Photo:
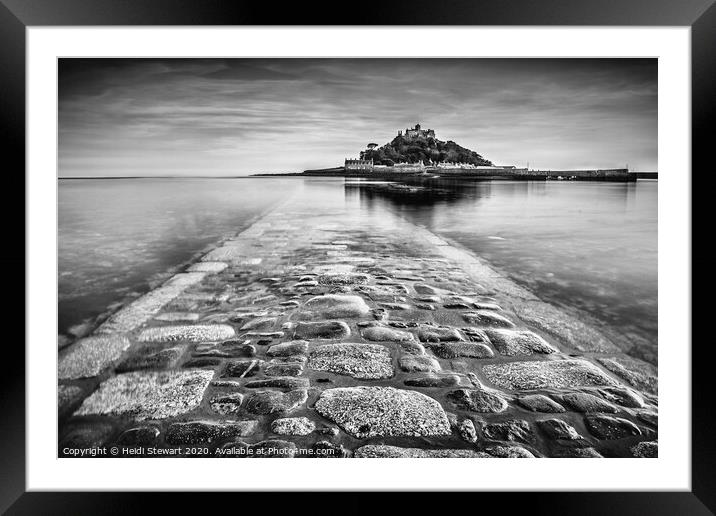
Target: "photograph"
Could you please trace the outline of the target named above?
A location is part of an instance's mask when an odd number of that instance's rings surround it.
[[[658,457],[658,294],[659,58],[646,57],[58,57],[57,62],[57,417],[56,458],[359,458],[612,458],[653,459]]]

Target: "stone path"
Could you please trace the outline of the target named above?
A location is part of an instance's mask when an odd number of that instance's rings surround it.
[[[350,210],[340,204],[314,207],[298,195],[235,237],[226,241],[160,287],[113,314],[94,334],[61,350],[59,364],[59,453],[66,456],[81,448],[118,446],[119,455],[176,455],[314,457],[650,457],[657,455],[657,370],[649,364],[627,356],[598,328],[544,302],[487,266],[479,258],[406,221],[377,212]]]

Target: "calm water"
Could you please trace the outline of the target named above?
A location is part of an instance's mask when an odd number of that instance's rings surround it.
[[[86,180],[59,181],[59,332],[101,314],[110,305],[146,291],[170,270],[223,236],[237,232],[298,189],[315,202],[343,203],[355,210],[381,210],[387,217],[397,214],[468,247],[545,300],[596,317],[645,345],[656,347],[657,327],[657,182],[640,180],[637,184],[570,182],[467,182],[443,180],[424,183],[419,191],[403,192],[378,184],[297,178],[255,178],[250,179]]]
[[[364,209],[387,209],[469,248],[546,301],[589,315],[607,323],[629,337],[639,349],[634,352],[649,361],[656,361],[657,329],[657,182],[617,183],[557,181],[498,181],[470,182],[445,179],[415,183],[423,189],[412,192],[403,192],[378,186],[348,186],[359,199]]]
[[[171,268],[180,265],[208,245],[227,235],[238,232],[289,194],[295,186],[296,181],[276,179],[124,179],[100,180],[60,180],[58,189],[59,257],[59,282],[58,331],[64,333],[73,326],[86,322],[106,311],[109,306],[148,291],[154,284],[164,279]]]

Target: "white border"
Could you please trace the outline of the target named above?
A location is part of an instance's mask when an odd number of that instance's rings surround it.
[[[27,410],[27,490],[98,490],[338,489],[621,490],[690,490],[690,155],[690,29],[686,27],[658,28],[544,28],[540,27],[438,28],[224,28],[58,28],[30,27],[27,35],[28,121],[27,180],[28,201]],[[210,459],[56,459],[56,364],[55,355],[56,327],[50,314],[56,314],[56,167],[57,145],[56,59],[60,56],[189,56],[396,57],[659,57],[659,259],[660,414],[659,459],[539,460],[497,459],[407,459],[330,461],[302,460],[238,461]],[[410,46],[399,43],[408,37]]]

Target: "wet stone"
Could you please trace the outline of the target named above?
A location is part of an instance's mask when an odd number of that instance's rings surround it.
[[[307,391],[303,389],[299,390],[292,390],[287,392],[271,391],[260,391],[250,394],[246,402],[246,410],[253,414],[266,415],[276,413],[283,413],[290,412],[306,402],[307,398]]]
[[[58,385],[58,412],[60,416],[65,416],[73,406],[81,400],[84,391],[80,387],[71,385]]]
[[[530,331],[496,330],[491,329],[486,331],[487,335],[497,351],[506,356],[523,355],[531,355],[535,353],[547,354],[557,352],[557,350],[538,335]]]
[[[234,377],[242,378],[255,376],[258,372],[263,361],[259,360],[251,360],[247,361],[233,361],[227,363],[221,378]]]
[[[565,412],[565,408],[547,396],[540,394],[535,394],[533,395],[526,395],[518,398],[517,403],[526,409],[534,412],[551,413],[560,413]]]
[[[323,427],[316,430],[319,434],[326,435],[334,437],[338,435],[340,432],[339,428],[333,427]]]
[[[264,330],[272,328],[277,322],[277,317],[260,317],[251,320],[245,323],[240,329],[241,331],[248,330]]]
[[[450,392],[447,396],[450,401],[454,403],[456,407],[466,410],[481,413],[497,413],[505,411],[508,405],[504,398],[496,394],[483,390],[458,389]]]
[[[232,327],[227,325],[219,324],[215,325],[190,325],[154,327],[143,330],[139,335],[137,339],[141,342],[163,342],[184,341],[197,342],[223,340],[228,339],[234,336],[234,331]]]
[[[607,402],[596,396],[585,393],[577,392],[575,393],[570,393],[562,396],[562,402],[576,412],[589,413],[603,412],[610,413],[615,413],[620,410],[612,404]]]
[[[265,339],[265,343],[270,343],[272,339],[276,338],[280,338],[284,336],[284,332],[280,331],[274,332],[248,332],[243,335],[244,337],[249,338]],[[263,340],[258,340],[258,343],[261,344]]]
[[[117,375],[103,382],[95,392],[84,401],[75,415],[101,415],[128,416],[136,420],[155,419],[163,419],[186,413],[198,407],[203,397],[204,392],[213,376],[214,371],[198,370],[181,370],[183,371],[134,372]]]
[[[246,382],[245,388],[275,388],[287,390],[306,389],[310,388],[310,382],[308,378],[292,377],[289,376],[285,377],[277,377]]]
[[[392,327],[404,329],[412,327],[417,327],[417,323],[410,321],[389,320],[385,323]],[[378,324],[374,324],[371,326],[375,326]]]
[[[649,411],[642,411],[637,413],[638,419],[649,424],[653,426],[658,426],[658,413]]]
[[[460,379],[458,375],[450,374],[444,374],[446,375],[432,376],[425,376],[414,378],[405,379],[404,384],[407,386],[425,388],[441,388],[455,386],[459,384]]]
[[[150,446],[155,444],[160,432],[159,428],[152,426],[141,426],[126,430],[118,437],[116,444],[120,446]]]
[[[406,353],[416,355],[425,355],[425,349],[423,345],[419,343],[415,342],[400,342],[400,348]]]
[[[166,369],[175,366],[183,352],[183,348],[179,347],[173,347],[157,351],[147,348],[134,355],[127,358],[116,367],[117,372],[126,372],[143,369]]]
[[[540,420],[536,422],[539,428],[545,432],[550,438],[557,440],[576,440],[583,439],[582,437],[573,426],[560,419],[548,419],[544,420]]]
[[[655,441],[645,441],[637,444],[630,449],[634,457],[641,458],[658,458],[658,443]]]
[[[399,365],[400,369],[406,372],[437,372],[441,370],[439,362],[435,359],[426,355],[405,355],[399,358]]]
[[[221,364],[221,359],[217,358],[207,357],[201,357],[199,358],[193,358],[184,363],[182,367],[187,368],[205,368],[203,367],[211,368],[215,367]]]
[[[331,442],[323,440],[315,443],[312,447],[314,458],[347,458],[351,456],[351,452],[345,449],[342,445],[330,443]]]
[[[154,319],[158,321],[167,322],[195,322],[199,320],[200,314],[196,313],[184,312],[165,312],[157,315]]]
[[[463,341],[464,339],[456,329],[447,327],[443,327],[421,326],[418,335],[420,341],[425,342],[448,342]]]
[[[353,436],[360,438],[382,436],[426,436],[447,435],[451,433],[450,425],[443,409],[437,401],[417,391],[400,390],[390,387],[361,387],[353,387],[328,389],[322,392],[315,405],[316,410],[322,415],[336,423]]]
[[[361,379],[378,379],[392,377],[394,373],[390,353],[385,346],[374,344],[341,343],[318,346],[312,350],[309,356],[308,367],[315,370],[324,371],[345,375]]]
[[[480,329],[469,327],[464,327],[460,329],[468,338],[471,342],[480,342],[489,343],[489,339],[484,331]]]
[[[286,362],[270,363],[264,367],[264,373],[268,376],[298,376],[302,374],[303,370],[303,363],[299,362]]]
[[[355,318],[369,315],[370,309],[361,296],[351,295],[342,295],[326,294],[326,295],[314,297],[306,302],[303,308],[308,316],[318,316],[328,318]]]
[[[507,328],[511,328],[515,326],[513,322],[501,315],[488,310],[479,310],[474,312],[466,312],[462,314],[464,320],[471,324],[476,324],[481,326]]]
[[[310,340],[315,339],[341,339],[350,336],[350,330],[347,324],[342,321],[324,321],[320,322],[299,322],[296,326],[293,338]]]
[[[276,434],[283,435],[295,435],[304,436],[312,433],[315,429],[315,425],[312,421],[305,417],[297,417],[293,418],[281,418],[274,420],[271,424],[271,431]]]
[[[366,284],[369,279],[368,275],[355,273],[341,273],[337,274],[324,274],[318,277],[318,283],[325,285],[359,285]]]
[[[411,305],[404,303],[394,303],[380,302],[380,306],[388,310],[399,311],[407,311],[412,309]]]
[[[449,359],[461,357],[474,358],[494,358],[494,353],[487,345],[482,343],[462,342],[444,342],[439,344],[433,344],[429,346],[432,352],[437,356],[444,359]]]
[[[557,360],[553,361],[543,361],[513,362],[501,364],[491,364],[483,367],[483,372],[489,381],[500,388],[514,390],[530,390],[552,388],[558,389],[585,386],[613,386],[617,383],[594,365],[584,360]]]
[[[522,303],[515,307],[518,316],[523,320],[535,326],[542,331],[551,335],[582,352],[613,352],[617,350],[616,346],[612,343],[598,331],[576,318],[568,315],[564,311],[542,302]]]
[[[125,336],[105,335],[86,337],[78,341],[67,350],[60,358],[58,369],[58,379],[73,379],[93,377],[98,375],[120,357],[125,350],[130,346],[130,342]]]
[[[60,444],[60,451],[64,448],[94,448],[102,446],[110,438],[114,431],[113,425],[107,423],[94,423],[90,425],[74,425],[65,435]]]
[[[387,309],[383,308],[376,308],[371,310],[371,314],[375,320],[380,321],[385,321],[387,320],[389,315]]]
[[[221,262],[217,262],[203,261],[191,265],[187,270],[189,272],[202,272],[217,273],[222,271],[228,267],[227,263]]]
[[[381,326],[373,326],[362,331],[362,337],[367,340],[381,342],[397,342],[412,341],[414,338],[411,333]]]
[[[563,448],[554,453],[554,457],[575,458],[603,458],[603,456],[599,453],[592,447],[583,447],[585,448],[577,447],[566,447],[568,448]]]
[[[304,340],[295,340],[289,342],[273,345],[267,351],[267,355],[273,357],[288,357],[288,356],[305,354],[308,350],[308,342]]]
[[[609,387],[599,391],[604,398],[609,401],[625,407],[634,408],[640,408],[644,406],[644,401],[642,397],[630,389],[621,387]]]
[[[257,428],[258,422],[254,420],[246,420],[244,421],[216,422],[208,421],[199,421],[175,423],[171,424],[166,433],[165,439],[167,443],[175,445],[192,444],[207,444],[215,442],[253,434]]]
[[[166,305],[171,302],[189,286],[202,280],[206,273],[187,273],[176,275],[162,286],[147,293],[115,313],[98,328],[97,332],[105,334],[120,334],[135,330],[147,321]]]
[[[626,437],[641,435],[641,430],[634,424],[626,419],[610,416],[592,415],[585,418],[586,426],[593,435],[601,439],[620,439]]]
[[[484,437],[491,440],[506,441],[513,441],[530,442],[534,440],[534,436],[532,431],[528,422],[523,420],[509,420],[504,422],[499,423],[483,424],[482,429],[482,433]]]
[[[488,455],[473,450],[463,449],[433,449],[411,448],[405,448],[387,445],[366,445],[357,449],[353,455],[357,458],[468,458],[487,457]]]
[[[216,380],[211,382],[211,386],[218,388],[225,388],[236,389],[241,388],[241,383],[236,381]]]
[[[473,307],[479,310],[490,310],[499,311],[503,309],[498,305],[494,303],[478,302],[474,302]]]
[[[423,284],[417,284],[413,286],[416,293],[422,295],[427,295],[431,296],[434,295],[438,295],[441,293],[437,289],[431,286]]]
[[[642,361],[628,357],[613,357],[609,358],[600,358],[597,360],[609,370],[637,389],[653,394],[657,393],[658,388],[657,369],[652,365]]]
[[[535,458],[533,453],[521,446],[493,446],[495,447],[486,448],[485,452],[494,457],[505,458]]]
[[[58,349],[62,349],[66,347],[70,344],[72,343],[72,339],[64,335],[58,335],[57,337],[57,341]]]
[[[417,301],[424,303],[437,303],[441,302],[441,298],[438,296],[424,296],[416,298],[416,302]]]
[[[472,308],[472,305],[467,303],[453,301],[453,302],[444,303],[442,308],[449,309],[468,309]]]
[[[213,396],[210,401],[210,405],[213,411],[222,415],[226,415],[236,413],[239,409],[243,401],[244,396],[240,393],[230,393],[228,394],[221,394]]]
[[[473,443],[477,441],[477,433],[473,422],[469,419],[465,419],[459,423],[458,428],[458,432],[463,440],[467,442]]]
[[[307,361],[307,357],[304,355],[290,355],[288,356],[281,356],[273,358],[269,361],[269,364],[287,364],[292,363],[305,364]]]

